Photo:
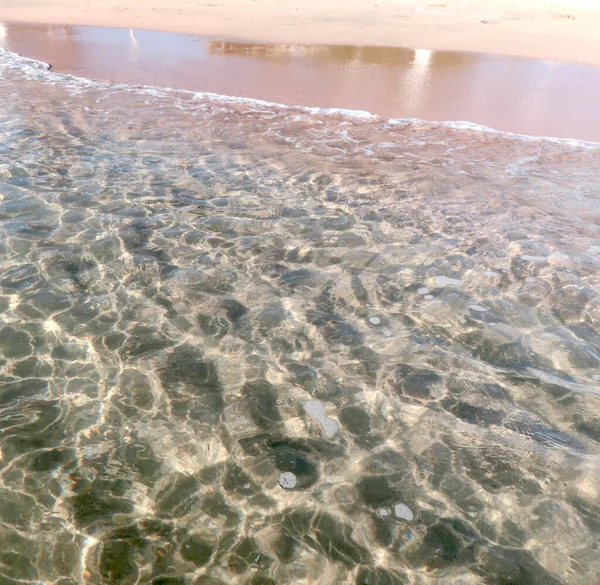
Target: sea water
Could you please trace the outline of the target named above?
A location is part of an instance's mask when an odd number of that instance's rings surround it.
[[[0,583],[72,584],[431,585],[591,585],[600,576],[600,145],[504,134],[472,125],[386,119],[365,113],[312,109],[164,89],[105,84],[52,73],[44,64],[0,51]]]

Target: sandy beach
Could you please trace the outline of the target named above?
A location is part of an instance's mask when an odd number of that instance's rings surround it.
[[[325,2],[317,0],[212,0],[203,3],[192,0],[121,0],[96,2],[73,0],[38,0],[34,6],[28,0],[0,0],[0,21],[10,21],[89,25],[157,30],[206,35],[258,42],[395,46],[441,50],[463,50],[600,64],[600,3],[594,0],[527,0],[412,0],[332,0]]]

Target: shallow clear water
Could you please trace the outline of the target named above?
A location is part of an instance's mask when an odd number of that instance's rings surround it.
[[[600,299],[600,147],[592,144],[529,139],[474,128],[356,116],[176,92],[93,83],[49,73],[42,65],[0,52],[0,583],[197,583],[413,585],[590,585],[600,573]]]

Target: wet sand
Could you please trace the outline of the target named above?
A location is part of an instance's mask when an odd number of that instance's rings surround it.
[[[433,120],[466,120],[501,130],[524,134],[600,141],[600,117],[596,106],[600,101],[600,67],[579,64],[464,52],[365,46],[270,44],[240,43],[205,37],[170,33],[94,27],[11,24],[4,26],[0,47],[49,63],[55,71],[96,79],[132,84],[153,85],[247,97],[287,104],[364,110],[384,116]]]
[[[281,43],[363,45],[419,47],[434,50],[463,50],[600,64],[600,4],[595,0],[433,0],[330,0],[326,3],[319,0],[212,0],[206,3],[195,0],[126,0],[85,2],[70,0],[0,0],[0,21],[11,21],[120,27],[216,36],[256,42]]]

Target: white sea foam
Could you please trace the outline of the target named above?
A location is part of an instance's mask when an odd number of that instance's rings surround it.
[[[483,133],[491,133],[509,139],[533,141],[547,141],[571,147],[600,150],[600,142],[596,142],[573,139],[533,136],[502,131],[472,122],[464,121],[430,121],[414,118],[385,118],[367,111],[338,108],[323,108],[284,104],[252,98],[225,95],[208,92],[197,92],[172,88],[98,81],[67,74],[52,72],[50,64],[23,56],[0,48],[0,77],[4,68],[18,70],[28,78],[43,78],[47,81],[69,86],[74,90],[94,87],[103,89],[134,91],[159,98],[176,98],[178,95],[227,104],[245,104],[264,109],[281,109],[306,113],[313,115],[346,117],[350,120],[384,120],[388,126],[404,126],[436,128],[444,127],[460,131]],[[394,143],[386,142],[385,148],[393,147]]]
[[[520,257],[522,260],[534,262],[543,262],[547,261],[547,258],[543,256],[527,255],[521,255]]]
[[[291,472],[284,472],[279,475],[278,482],[283,489],[293,489],[297,484],[297,477]]]
[[[414,519],[414,514],[410,508],[404,504],[400,503],[394,504],[394,515],[399,519],[405,520],[409,522]]]
[[[339,425],[334,419],[327,417],[325,407],[323,403],[317,400],[309,400],[305,402],[304,407],[305,412],[318,423],[321,427],[324,435],[329,438],[333,437],[339,431]]]
[[[444,276],[435,276],[434,281],[435,287],[442,288],[449,286],[459,287],[463,285],[463,283],[461,280]]]

